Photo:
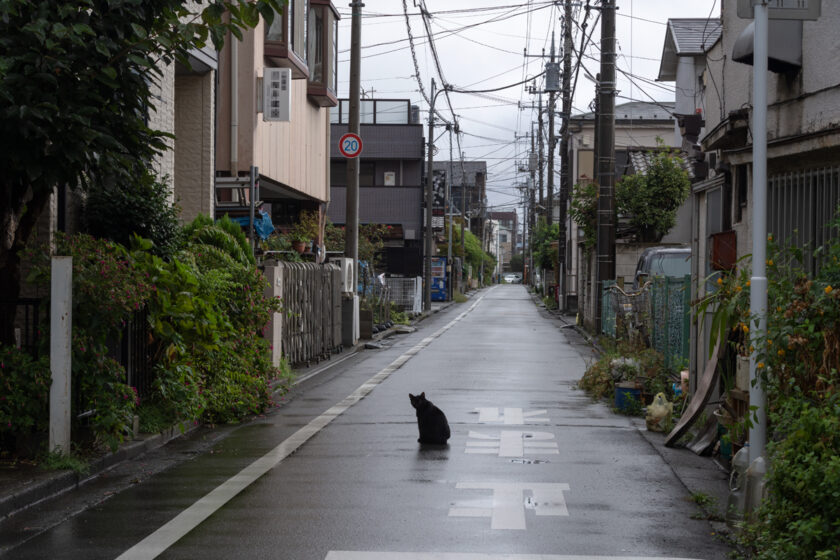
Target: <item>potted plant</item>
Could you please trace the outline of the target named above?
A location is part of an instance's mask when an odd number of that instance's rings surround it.
[[[305,210],[300,213],[298,220],[292,227],[289,234],[294,250],[300,253],[304,252],[307,244],[311,243],[312,240],[318,237],[319,229],[319,216],[317,211],[309,210]]]

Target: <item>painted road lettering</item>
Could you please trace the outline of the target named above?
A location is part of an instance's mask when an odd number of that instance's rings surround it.
[[[456,488],[460,490],[492,490],[492,498],[469,502],[465,505],[449,508],[449,517],[491,517],[491,529],[508,530],[526,530],[526,509],[533,510],[537,516],[569,516],[563,492],[570,490],[569,485],[564,483],[457,483]]]
[[[476,409],[479,414],[479,423],[488,424],[520,425],[533,424],[545,424],[549,422],[547,415],[547,409],[524,412],[522,408],[509,407],[501,409],[493,407],[480,407]]]
[[[559,454],[558,444],[554,442],[555,436],[549,432],[543,432],[504,430],[499,433],[490,434],[482,432],[470,431],[469,435],[470,441],[466,442],[465,454],[494,454],[500,457],[522,457],[526,455]]]

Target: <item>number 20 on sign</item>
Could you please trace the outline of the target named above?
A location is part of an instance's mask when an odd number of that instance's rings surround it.
[[[339,150],[342,155],[347,158],[354,158],[359,156],[362,151],[362,140],[357,134],[351,133],[347,133],[342,135],[339,141]]]

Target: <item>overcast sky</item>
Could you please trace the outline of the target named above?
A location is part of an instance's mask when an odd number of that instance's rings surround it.
[[[549,54],[553,29],[560,56],[562,2],[538,0],[424,0],[431,17],[431,29],[443,80],[460,89],[489,90],[521,82],[542,72],[545,60],[533,55]],[[436,111],[449,120],[454,111],[462,129],[461,146],[468,160],[486,160],[488,168],[488,200],[493,209],[507,210],[519,205],[521,197],[516,187],[526,178],[516,172],[516,161],[523,161],[531,144],[523,138],[536,120],[536,111],[525,107],[537,103],[537,96],[527,93],[525,85],[515,85],[499,91],[483,94],[450,93],[448,102],[444,94],[437,95]],[[407,26],[402,0],[363,0],[361,89],[371,98],[408,99],[421,108],[421,121],[427,124],[428,108],[416,76],[415,59],[426,98],[433,77],[440,89],[441,79],[416,0],[406,0],[409,17]],[[617,0],[618,104],[636,100],[674,101],[673,83],[656,83],[667,19],[719,17],[720,3],[716,0]],[[339,24],[339,98],[348,97],[349,77],[350,9],[344,2],[333,0],[343,19]],[[593,76],[599,71],[600,20],[598,10],[591,10],[586,22],[592,39],[584,50],[584,65]],[[594,85],[581,70],[574,96],[573,113],[587,112],[594,97]],[[574,33],[575,49],[580,47],[585,0],[575,1]],[[437,160],[449,160],[448,135],[436,140]],[[414,58],[408,41],[409,28],[414,39]],[[592,6],[600,5],[600,0],[589,0]],[[540,90],[545,86],[541,79],[536,82]]]

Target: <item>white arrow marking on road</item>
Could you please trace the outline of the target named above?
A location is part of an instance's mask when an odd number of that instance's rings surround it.
[[[479,423],[501,423],[507,425],[519,425],[548,423],[547,410],[539,410],[524,412],[522,408],[504,408],[500,414],[500,408],[490,407],[480,407],[476,409],[479,413]]]
[[[496,454],[500,457],[522,457],[526,454],[559,454],[558,443],[547,440],[553,440],[555,436],[549,432],[540,432],[505,430],[498,435],[488,434],[473,431],[469,431],[469,438],[479,441],[466,441],[465,454]]]
[[[362,399],[412,357],[452,327],[476,307],[493,288],[479,298],[470,307],[437,331],[410,349],[360,386],[351,394],[300,429],[269,452],[246,467],[200,499],[174,518],[118,557],[117,560],[142,560],[155,558],[181,539],[238,494],[294,452],[313,436]]]
[[[449,517],[491,517],[491,529],[516,530],[525,530],[526,526],[524,493],[530,491],[533,497],[528,502],[528,509],[533,509],[538,516],[569,516],[563,492],[570,489],[568,484],[562,483],[457,483],[456,489],[470,489],[493,490],[493,500],[491,508],[455,507],[449,509]]]

